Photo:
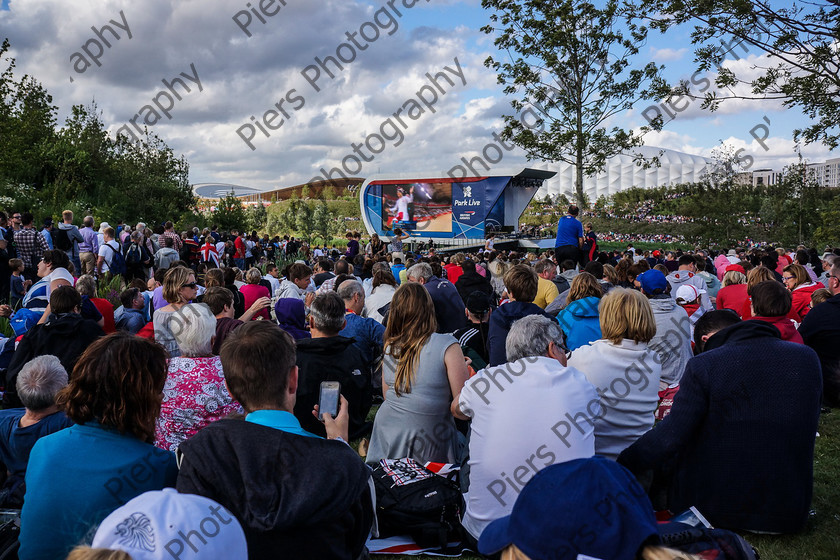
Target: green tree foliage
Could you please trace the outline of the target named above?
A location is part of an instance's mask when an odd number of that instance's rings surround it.
[[[674,34],[682,33],[686,23],[694,26],[691,36],[695,49],[695,57],[700,71],[717,70],[716,85],[721,89],[730,89],[731,95],[720,96],[712,90],[702,94],[703,106],[714,110],[726,99],[781,99],[786,106],[800,108],[812,122],[794,130],[794,138],[808,143],[820,141],[833,149],[840,144],[840,51],[836,46],[840,34],[840,4],[835,0],[810,0],[803,2],[773,2],[749,0],[646,0],[629,3],[639,19],[664,32],[672,28]],[[743,56],[748,51],[763,52],[768,55],[749,65],[740,65],[742,74],[721,66],[723,59]],[[688,83],[684,81],[659,92],[662,97],[686,95],[693,96]],[[747,94],[736,92],[731,89],[741,84],[746,85]]]
[[[247,222],[249,230],[262,230],[266,227],[268,219],[268,213],[264,205],[260,202],[255,205],[248,208],[247,215]]]
[[[814,233],[813,242],[813,246],[819,249],[825,247],[840,247],[840,196],[834,196],[831,200],[827,201],[818,213],[819,217],[819,224]]]
[[[0,76],[0,195],[3,205],[29,209],[39,218],[58,215],[65,207],[80,213],[93,212],[99,219],[154,222],[164,219],[176,219],[195,210],[196,201],[188,181],[189,165],[183,157],[177,158],[172,151],[159,137],[146,131],[138,142],[133,142],[123,137],[110,139],[96,104],[73,106],[64,126],[56,131],[56,107],[52,105],[52,98],[36,79],[28,76],[16,80],[13,73],[14,60],[6,55],[10,44],[5,40],[0,48],[0,59],[5,66]]]
[[[311,243],[313,235],[315,231],[315,224],[313,218],[314,211],[312,205],[306,202],[301,201],[298,207],[295,217],[295,229],[298,233],[307,243]]]
[[[316,235],[325,240],[331,239],[338,231],[335,213],[329,209],[326,201],[322,200],[315,206],[312,217],[314,224],[314,231]]]
[[[241,230],[248,225],[248,215],[243,207],[240,199],[231,192],[219,199],[214,211],[212,213],[212,222],[218,225],[220,230],[225,231],[229,231],[233,229]]]
[[[497,35],[493,43],[502,51],[510,54],[510,59],[505,62],[489,57],[484,64],[495,69],[506,94],[516,97],[511,104],[517,114],[505,116],[505,128],[502,135],[524,149],[529,159],[544,159],[569,163],[576,166],[575,185],[578,203],[585,208],[583,178],[601,171],[609,158],[642,144],[641,133],[628,132],[618,127],[607,128],[607,121],[633,107],[636,102],[649,96],[646,89],[655,83],[661,86],[660,69],[653,62],[637,67],[632,66],[647,35],[647,29],[631,22],[621,13],[617,0],[607,0],[601,8],[592,3],[573,0],[482,0],[482,6],[491,10],[491,24],[482,29],[485,33]]]

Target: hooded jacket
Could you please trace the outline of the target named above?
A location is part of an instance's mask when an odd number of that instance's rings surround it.
[[[320,396],[320,383],[326,381],[338,381],[341,385],[340,392],[349,402],[349,436],[354,439],[361,436],[367,427],[366,418],[372,403],[372,390],[371,373],[360,350],[354,345],[355,339],[339,336],[302,339],[297,340],[297,364],[299,368],[297,393],[294,413],[304,430],[322,437],[326,436],[324,425],[312,415],[312,411]]]
[[[693,505],[715,526],[727,529],[788,533],[802,530],[807,520],[812,494],[814,445],[820,410],[821,384],[816,353],[805,346],[782,341],[776,328],[760,321],[744,321],[723,329],[708,339],[705,351],[690,361],[670,414],[620,455],[618,462],[637,474],[673,461],[673,477],[670,484],[668,508],[672,511],[683,511]]]
[[[789,316],[800,323],[808,313],[812,294],[817,290],[823,287],[821,283],[814,282],[806,285],[804,284],[797,287],[791,292],[792,302],[791,312]]]
[[[310,332],[305,329],[305,307],[304,302],[296,298],[279,298],[275,305],[275,314],[278,325],[295,339],[310,338],[311,336]]]
[[[295,283],[287,279],[284,279],[281,284],[278,296],[280,298],[295,298],[304,301],[305,295],[305,290],[301,290]]]
[[[511,301],[502,305],[492,312],[490,316],[488,333],[489,359],[490,357],[489,367],[507,363],[506,348],[506,338],[512,324],[517,320],[530,315],[540,315],[550,318],[540,307],[530,302]]]
[[[669,274],[666,278],[671,287],[671,295],[675,299],[677,289],[682,285],[689,284],[695,287],[700,295],[700,306],[706,311],[710,311],[714,309],[708,296],[706,281],[701,277],[696,274],[686,270],[677,270]]]
[[[801,324],[798,331],[807,345],[816,351],[820,361],[823,380],[824,396],[825,404],[832,407],[840,407],[840,343],[840,293],[816,306],[810,311]]]
[[[804,344],[802,337],[798,332],[794,323],[788,316],[776,317],[752,316],[751,320],[758,320],[772,325],[777,328],[780,332],[782,340],[800,344]]]
[[[679,382],[688,362],[692,357],[690,320],[686,312],[676,304],[669,294],[660,294],[649,298],[656,323],[656,334],[649,344],[649,348],[656,353],[662,366],[662,372],[661,381],[669,385]]]
[[[341,442],[297,435],[242,420],[222,419],[207,426],[180,446],[179,451],[183,457],[176,485],[178,491],[207,497],[223,505],[238,519],[245,533],[249,560],[272,560],[279,558],[294,560],[355,560],[362,552],[373,521],[372,501],[368,481],[371,473],[351,447]]]
[[[710,299],[711,298],[715,298],[717,294],[721,287],[721,282],[715,275],[710,273],[706,271],[697,272],[697,276],[704,280],[706,287],[705,289]]]
[[[591,296],[570,302],[557,316],[557,320],[566,336],[566,344],[570,351],[601,339],[601,333],[598,308],[601,299],[594,296]]]
[[[76,225],[61,223],[58,224],[58,229],[64,231],[72,245],[72,249],[65,251],[65,252],[71,259],[76,256],[78,256],[79,250],[79,243],[84,243],[85,240]]]
[[[6,394],[9,398],[3,398],[6,403],[19,403],[16,391],[16,379],[23,366],[32,359],[38,356],[49,354],[57,356],[67,372],[71,372],[78,358],[91,343],[105,334],[96,322],[86,319],[75,313],[67,313],[32,327],[23,337],[14,353],[6,373]]]

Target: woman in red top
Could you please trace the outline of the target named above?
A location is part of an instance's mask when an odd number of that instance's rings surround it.
[[[811,281],[807,271],[802,265],[796,264],[790,264],[783,269],[783,282],[792,295],[792,307],[789,317],[798,322],[801,322],[807,314],[810,308],[811,295],[818,289],[824,286],[820,283]]]
[[[250,268],[245,275],[246,285],[242,286],[239,291],[243,296],[245,309],[249,309],[259,298],[266,297],[270,298],[269,289],[259,284],[262,277],[259,268]],[[254,314],[251,320],[255,320],[259,317],[265,320],[270,320],[269,310],[265,308]]]
[[[730,309],[741,315],[745,304],[748,300],[745,270],[741,265],[734,264],[727,267],[723,280],[723,286],[718,292],[716,300],[716,307],[718,310],[723,309]]]

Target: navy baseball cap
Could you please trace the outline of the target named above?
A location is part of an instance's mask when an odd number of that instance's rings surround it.
[[[494,521],[482,532],[478,544],[479,552],[485,555],[495,554],[513,544],[532,560],[576,560],[579,554],[601,560],[634,560],[639,549],[645,544],[659,542],[656,522],[651,502],[632,474],[614,461],[597,456],[590,458],[573,460],[544,468],[529,481],[518,496],[510,515]]]
[[[660,270],[652,269],[639,274],[636,278],[639,282],[643,291],[647,294],[654,294],[655,290],[661,290],[664,292],[668,286],[668,282],[664,274]]]

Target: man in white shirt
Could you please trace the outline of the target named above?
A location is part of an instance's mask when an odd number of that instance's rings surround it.
[[[594,456],[594,423],[602,414],[598,393],[581,371],[567,366],[564,336],[557,322],[540,315],[531,315],[514,322],[506,340],[507,364],[482,370],[468,381],[460,393],[459,410],[472,420],[469,447],[469,484],[465,493],[466,509],[462,524],[473,538],[478,539],[486,526],[493,521],[510,514],[517,496],[527,482],[540,470],[552,464]]]
[[[112,227],[107,227],[102,231],[103,237],[103,242],[99,247],[96,268],[96,274],[98,277],[109,272],[109,268],[116,252],[121,252],[120,244],[115,239],[115,231]]]
[[[276,295],[281,288],[281,283],[279,279],[279,272],[275,264],[268,264],[266,267],[266,275],[262,278],[269,283],[270,287],[270,296],[273,297]]]

